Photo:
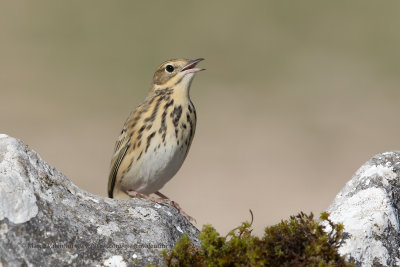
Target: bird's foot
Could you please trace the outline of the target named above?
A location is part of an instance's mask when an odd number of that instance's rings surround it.
[[[163,203],[166,203],[172,206],[178,210],[182,216],[183,216],[187,219],[192,222],[197,223],[195,219],[189,215],[180,207],[178,203],[172,200],[165,195],[158,191],[154,193],[159,196],[160,196],[159,200],[166,201]]]

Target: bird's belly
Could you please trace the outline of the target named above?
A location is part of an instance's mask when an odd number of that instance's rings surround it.
[[[158,147],[159,142],[154,142],[154,145],[150,145],[146,153],[143,150],[143,154],[138,161],[135,161],[130,169],[126,174],[122,182],[122,187],[126,190],[133,190],[145,194],[151,194],[161,189],[178,171],[182,165],[186,154],[186,148],[183,146],[178,146],[176,142],[172,142],[172,144],[165,144],[161,143],[160,147]]]

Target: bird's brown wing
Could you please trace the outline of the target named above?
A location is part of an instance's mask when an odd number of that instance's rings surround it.
[[[129,137],[124,130],[123,132],[120,136],[120,137],[116,143],[113,157],[112,158],[110,171],[108,185],[108,196],[113,199],[113,193],[116,182],[117,175],[119,168],[120,165],[124,157],[129,146]]]
[[[113,156],[112,158],[110,171],[108,185],[108,196],[113,199],[113,193],[117,180],[117,176],[119,168],[123,160],[130,145],[130,141],[132,134],[135,130],[132,126],[132,122],[136,120],[137,121],[140,117],[141,111],[144,109],[148,109],[146,105],[147,101],[146,100],[141,104],[134,110],[130,114],[124,125],[123,129],[116,143]]]

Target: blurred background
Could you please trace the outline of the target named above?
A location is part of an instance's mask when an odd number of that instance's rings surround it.
[[[197,131],[191,150],[181,170],[161,191],[179,203],[185,211],[197,219],[199,229],[204,223],[212,223],[222,234],[250,218],[249,209],[253,209],[255,233],[261,234],[264,226],[274,224],[300,211],[319,213],[328,207],[336,195],[357,169],[374,154],[400,148],[399,104],[400,90],[400,1],[390,1],[241,1],[148,1],[141,3],[130,1],[75,1],[1,1],[0,7],[0,132],[21,139],[81,188],[94,194],[106,196],[109,166],[115,141],[129,112],[143,100],[151,84],[154,71],[163,61],[173,58],[207,58],[200,65],[208,70],[197,75],[192,85],[191,96],[198,113]]]

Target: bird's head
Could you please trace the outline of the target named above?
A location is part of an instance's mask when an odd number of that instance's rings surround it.
[[[200,68],[196,68],[196,65],[201,61],[205,59],[199,58],[194,60],[183,59],[179,59],[169,60],[165,62],[160,66],[159,66],[154,75],[153,80],[153,84],[157,87],[168,87],[181,86],[188,87],[193,79],[195,73],[205,69]]]

